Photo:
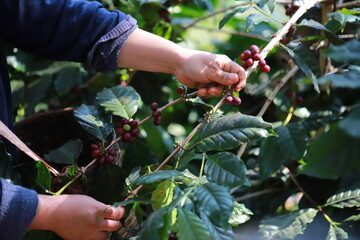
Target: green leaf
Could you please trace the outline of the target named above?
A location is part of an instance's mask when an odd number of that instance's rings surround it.
[[[335,225],[331,224],[327,235],[326,240],[341,240],[348,239],[348,234],[341,228]]]
[[[342,44],[344,41],[337,36],[334,32],[318,22],[311,19],[310,20],[304,19],[296,26],[304,26],[324,31],[327,37],[332,43],[337,44]]]
[[[344,220],[345,221],[360,221],[360,214],[356,215],[351,216]]]
[[[360,74],[360,70],[356,67],[352,67],[350,66],[349,70],[345,72],[330,74],[325,75],[320,78],[317,80],[318,84],[322,85],[323,84],[329,83],[333,86],[331,87],[340,88],[359,89],[360,87],[360,80],[359,82]]]
[[[213,11],[213,6],[210,0],[194,0],[195,3],[201,7],[211,12]]]
[[[124,186],[125,179],[125,175],[120,167],[114,164],[106,164],[99,168],[92,183],[91,196],[94,196],[98,200],[107,204],[111,204],[115,202],[119,201],[123,199],[122,193]]]
[[[6,150],[5,145],[1,140],[0,143],[0,177],[4,179],[9,182],[10,182],[21,185],[21,178],[19,174],[13,169],[13,165],[12,161],[11,156]]]
[[[149,204],[153,204],[154,202],[148,199],[140,198],[129,198],[131,199],[119,202],[115,202],[111,205],[114,207],[125,206],[136,203]]]
[[[229,220],[229,222],[232,226],[236,226],[244,223],[250,219],[250,215],[254,215],[253,214],[250,210],[246,208],[244,204],[239,203],[235,201],[234,202],[234,206],[232,214]]]
[[[180,172],[175,170],[162,170],[160,171],[154,172],[143,175],[138,178],[133,182],[132,181],[132,186],[136,186],[150,184],[161,180],[168,179],[169,179],[176,176],[180,176],[184,175]]]
[[[77,140],[70,140],[66,143],[57,149],[51,151],[47,154],[45,156],[46,160],[50,162],[54,162],[60,164],[71,164],[69,165],[75,164],[77,159],[80,155],[81,154],[83,145],[80,139],[75,139]]]
[[[28,162],[20,165],[17,167],[18,171],[21,175],[24,186],[28,188],[34,189],[40,193],[43,193],[47,192],[45,191],[50,189],[51,183],[51,175],[49,169],[41,162],[39,161],[35,161],[37,162],[31,161],[33,162]]]
[[[230,116],[221,117],[207,123],[200,128],[197,135],[193,140],[189,148],[195,147],[196,151],[203,152],[215,150],[221,151],[233,149],[246,142],[247,142],[274,135],[271,124],[264,121],[260,118],[247,115],[242,115],[241,113],[237,113]]]
[[[103,121],[100,117],[100,112],[98,108],[94,106],[91,106],[83,105],[78,108],[74,110],[74,115],[77,121],[81,126],[82,128],[100,140],[104,141],[106,138],[111,132],[111,128],[110,123],[109,125],[107,121]]]
[[[203,220],[210,232],[212,238],[210,239],[223,240],[233,240],[235,239],[235,235],[231,227],[227,227],[223,228],[214,224],[211,220],[207,215],[200,211],[200,215],[202,220]]]
[[[220,21],[219,25],[219,29],[222,29],[225,24],[234,16],[238,13],[242,13],[248,10],[250,8],[248,7],[241,7],[237,8],[231,12],[225,15],[223,19]]]
[[[278,138],[278,144],[281,151],[284,156],[288,158],[293,160],[297,160],[301,159],[304,155],[306,150],[308,138],[306,130],[302,127],[302,125],[294,123],[291,123],[286,126],[282,126],[275,129],[275,130],[279,137]]]
[[[178,217],[176,226],[177,230],[177,236],[179,240],[207,240],[211,239],[210,233],[208,229],[200,218],[192,212],[182,208],[178,208]]]
[[[214,183],[207,183],[196,188],[195,191],[194,200],[198,208],[211,218],[216,223],[221,226],[227,226],[228,222],[233,210],[233,198],[228,191],[226,187],[220,186]]]
[[[313,57],[315,54],[307,47],[302,44],[301,44],[292,49],[288,47],[284,46],[285,49],[294,60],[297,66],[304,72],[306,76],[312,79],[314,86],[316,91],[319,92],[319,88],[317,83],[316,80],[315,75],[319,73],[320,72],[320,68],[319,63],[316,58]]]
[[[56,91],[60,94],[68,93],[72,87],[76,85],[81,83],[81,79],[82,75],[81,76],[80,68],[76,67],[70,67],[62,70],[59,73],[56,77],[54,81]]]
[[[327,132],[320,134],[318,138],[313,141],[310,145],[307,153],[305,157],[306,165],[299,172],[316,177],[323,178],[335,179],[353,171],[360,169],[360,150],[358,146],[360,146],[360,140],[351,137],[339,128],[338,124],[332,124]]]
[[[337,194],[329,198],[324,205],[325,206],[330,206],[340,208],[345,208],[360,207],[360,189],[355,189],[357,190],[351,190]]]
[[[167,224],[165,220],[167,215],[167,209],[165,208],[160,208],[160,209],[156,211],[151,213],[150,215],[143,224],[143,226],[139,234],[139,239],[144,240],[164,240],[166,239],[162,237],[162,233],[165,232],[170,228],[169,224]],[[166,228],[167,229],[162,229],[162,228]]]
[[[282,152],[279,147],[277,138],[273,137],[263,139],[260,146],[260,153],[258,158],[260,170],[260,179],[262,180],[266,179],[280,168],[282,164],[286,159],[285,158],[282,154]]]
[[[263,220],[260,222],[259,231],[261,232],[264,239],[292,239],[299,234],[303,233],[308,223],[312,222],[318,211],[318,210],[310,208],[308,209],[304,209],[287,214],[276,217]]]
[[[247,170],[245,165],[243,161],[234,154],[227,152],[222,152],[212,155],[208,155],[207,158],[208,160],[205,165],[204,171],[209,181],[214,182],[218,184],[223,186],[227,186],[231,188],[238,187],[243,185],[250,186],[250,182],[248,180],[246,176],[246,172]]]
[[[154,203],[152,205],[153,210],[156,210],[162,207],[168,206],[172,201],[173,200],[174,190],[176,186],[176,185],[173,181],[166,179],[166,180],[157,185],[155,191],[152,192],[152,196],[151,199]]]
[[[330,47],[328,52],[327,53],[328,56],[333,60],[339,63],[358,64],[360,64],[360,40],[355,38],[353,39],[348,41],[344,44],[339,46],[334,45]]]
[[[282,25],[278,22],[271,18],[261,13],[252,13],[254,14],[250,14],[246,19],[246,30],[249,31],[250,27],[256,25],[254,26],[258,25],[263,22],[270,24],[275,26],[276,29],[278,29],[282,27]]]
[[[349,135],[355,138],[360,139],[360,105],[356,107],[346,116],[346,117],[339,122],[339,127]]]
[[[130,171],[136,167],[141,166],[139,167],[144,167],[148,165],[156,164],[158,161],[155,155],[147,145],[140,141],[135,141],[128,146],[124,155],[123,160],[122,167],[125,171],[129,173]]]
[[[114,115],[115,115],[129,119],[135,114],[138,108],[139,96],[137,92],[131,87],[123,87],[119,85],[112,88],[106,88],[101,92],[97,94],[97,99],[100,105],[105,108],[106,111],[110,111]]]

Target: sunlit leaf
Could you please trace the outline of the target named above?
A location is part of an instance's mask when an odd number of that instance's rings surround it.
[[[261,232],[264,239],[292,239],[299,234],[303,233],[308,223],[312,222],[318,211],[318,210],[310,208],[308,209],[304,209],[286,214],[276,217],[263,220],[260,222],[259,231]]]
[[[326,240],[341,240],[348,239],[348,234],[341,228],[335,225],[331,224],[330,223],[330,227],[327,235]]]
[[[246,208],[244,204],[240,203],[239,203],[235,201],[234,204],[234,206],[232,214],[229,220],[229,223],[234,226],[240,225],[240,224],[244,223],[250,219],[250,215],[254,215],[253,214],[250,210]]]
[[[197,137],[194,138],[189,148],[195,147],[196,151],[203,152],[214,150],[222,151],[223,150],[229,150],[237,147],[246,142],[274,135],[271,124],[264,121],[260,118],[247,115],[244,115],[237,113],[230,116],[221,117],[207,123],[200,128]]]
[[[104,140],[111,132],[111,128],[110,124],[106,121],[104,121],[100,118],[100,114],[99,109],[94,106],[91,106],[83,105],[78,108],[74,110],[74,115],[76,119],[83,129],[85,130],[100,140]]]
[[[172,202],[174,193],[174,188],[175,190],[176,185],[173,181],[169,180],[165,180],[156,186],[156,189],[152,192],[152,196],[151,199],[154,203],[152,205],[153,210],[156,210],[160,208],[168,205]]]
[[[360,214],[356,215],[351,216],[344,220],[345,221],[360,221]]]
[[[357,190],[351,190],[337,194],[329,198],[324,205],[325,206],[330,206],[340,208],[345,208],[360,207],[360,189],[355,189]]]
[[[100,105],[104,107],[106,111],[110,111],[114,115],[115,115],[129,119],[135,114],[138,108],[139,94],[131,87],[123,87],[119,85],[112,88],[106,88],[101,92],[96,95]]]

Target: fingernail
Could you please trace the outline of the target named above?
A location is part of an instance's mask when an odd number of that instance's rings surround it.
[[[233,73],[230,73],[229,76],[229,81],[234,82],[235,80],[236,82],[238,78],[237,74]]]

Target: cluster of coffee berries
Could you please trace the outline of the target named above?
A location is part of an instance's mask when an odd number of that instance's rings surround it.
[[[139,134],[138,126],[138,122],[134,120],[130,119],[131,120],[124,118],[122,121],[117,124],[117,131],[120,136],[121,136],[121,140],[124,142],[128,142],[130,143],[134,141],[136,136],[140,135]]]
[[[101,142],[97,142],[99,143],[93,144],[91,145],[92,155],[93,158],[97,158],[97,164],[100,166],[102,166],[107,163],[114,163],[116,155],[117,155],[117,151],[112,149],[106,152],[105,153],[105,149],[102,145]]]
[[[176,89],[177,94],[182,95],[184,94],[185,90],[185,88],[181,86]]]
[[[232,103],[237,106],[241,104],[242,102],[241,98],[236,96],[231,95],[227,95],[229,96],[226,96],[225,101],[227,103]]]
[[[249,49],[244,51],[240,56],[240,59],[243,61],[242,66],[245,70],[246,69],[250,67],[254,64],[254,61],[259,61],[259,65],[258,65],[262,72],[269,72],[271,69],[269,65],[267,65],[265,60],[260,58],[262,57],[261,56],[259,52],[259,47],[256,45],[251,45]]]
[[[154,125],[158,126],[161,125],[161,110],[160,112],[159,107],[157,103],[156,102],[152,102],[154,103],[151,103],[150,107],[152,111],[152,116],[154,119],[153,121]]]
[[[159,15],[160,19],[164,19],[165,22],[171,23],[171,19],[169,15],[170,15],[169,11],[166,9],[163,8],[159,10]]]
[[[287,33],[280,41],[282,44],[286,44],[294,38],[295,27],[293,24],[289,29]]]
[[[173,2],[174,6],[179,5],[187,5],[189,1],[187,0],[173,0]]]
[[[285,4],[285,12],[287,16],[291,16],[299,9],[299,5],[288,3],[289,4]]]

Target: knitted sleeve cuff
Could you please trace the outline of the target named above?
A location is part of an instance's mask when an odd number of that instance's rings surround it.
[[[122,21],[109,32],[99,39],[95,44],[88,54],[87,60],[85,64],[85,68],[89,71],[93,71],[104,72],[114,71],[118,68],[117,63],[118,56],[120,51],[128,37],[137,27],[137,22],[134,18],[129,15],[126,15],[125,19]]]
[[[0,233],[1,239],[14,240],[19,240],[24,234],[28,228],[36,214],[38,203],[38,196],[36,192],[32,190],[19,186],[11,184],[7,182],[3,179],[1,179],[0,190]]]

